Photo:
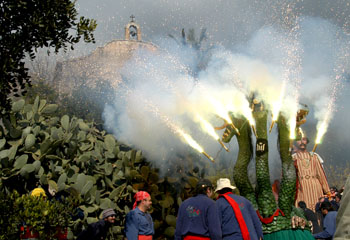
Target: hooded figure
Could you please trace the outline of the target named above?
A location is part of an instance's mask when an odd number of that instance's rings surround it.
[[[80,240],[97,240],[106,239],[110,227],[112,227],[115,221],[115,217],[116,215],[115,211],[111,208],[104,210],[101,215],[102,215],[102,219],[97,222],[89,224],[86,230],[85,230],[79,234],[77,239]]]

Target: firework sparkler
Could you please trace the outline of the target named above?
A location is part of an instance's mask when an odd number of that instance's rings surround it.
[[[242,110],[242,113],[245,118],[247,118],[248,121],[251,126],[251,127],[256,138],[258,138],[255,126],[255,119],[253,117],[252,111],[250,107],[249,109],[249,104],[247,104],[246,107],[245,106]]]
[[[152,112],[157,116],[176,134],[180,136],[193,148],[207,157],[211,162],[215,162],[214,158],[207,154],[204,150],[189,134],[185,133],[182,129],[172,122],[171,122],[169,118],[160,112],[158,108],[151,103],[150,101],[144,100],[149,110]]]
[[[319,143],[320,145],[322,138],[326,132],[328,128],[329,120],[329,116],[330,112],[327,111],[327,115],[325,119],[321,123],[317,125],[317,135],[314,147],[313,148],[312,153],[314,153]]]
[[[220,138],[216,133],[214,128],[209,122],[204,119],[198,114],[197,113],[196,118],[199,119],[202,126],[205,131],[216,140],[217,140],[224,149],[228,152],[229,152],[229,150],[223,143],[220,139]]]
[[[317,126],[317,134],[315,144],[313,148],[312,153],[314,153],[316,149],[318,144],[320,144],[324,135],[327,131],[329,123],[333,115],[334,107],[337,97],[337,93],[338,89],[341,85],[340,83],[341,75],[337,75],[334,79],[332,87],[330,96],[331,96],[330,100],[328,101],[326,113],[325,113],[323,121],[318,123]]]
[[[217,115],[229,123],[233,128],[236,131],[237,135],[240,135],[238,128],[236,128],[228,114],[229,111],[222,106],[222,104],[213,98],[209,98],[212,105],[213,105]]]
[[[189,145],[193,148],[207,157],[211,162],[215,162],[215,161],[211,156],[207,154],[204,150],[191,136],[187,134],[182,130],[178,128],[176,130],[179,134],[180,135],[184,138]]]
[[[283,81],[282,86],[281,92],[279,98],[279,100],[274,103],[272,109],[272,122],[270,126],[269,132],[271,133],[271,132],[276,121],[277,121],[278,115],[282,106],[283,99],[285,92],[286,85],[286,81]]]

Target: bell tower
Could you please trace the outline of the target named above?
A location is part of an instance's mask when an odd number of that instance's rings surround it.
[[[131,20],[125,27],[125,40],[132,40],[141,41],[141,32],[140,27],[134,20],[135,16],[133,15],[130,16]]]

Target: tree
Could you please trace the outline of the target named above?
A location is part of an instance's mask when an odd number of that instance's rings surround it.
[[[44,47],[53,48],[56,54],[60,49],[67,50],[68,46],[73,50],[73,45],[79,42],[82,37],[85,42],[95,42],[93,32],[97,26],[96,21],[80,17],[79,22],[77,19],[78,14],[76,9],[74,0],[29,0],[25,1],[9,0],[2,0],[0,4],[0,64],[1,68],[0,73],[0,115],[6,114],[10,108],[10,101],[9,96],[12,94],[17,96],[21,93],[25,93],[24,89],[27,83],[30,85],[30,79],[27,68],[25,67],[24,60],[27,53],[31,59],[34,59],[37,49]]]
[[[171,34],[167,35],[174,40],[178,45],[191,48],[194,50],[197,63],[195,67],[195,69],[193,69],[193,76],[197,76],[198,72],[201,70],[205,69],[209,60],[211,56],[211,51],[213,47],[214,46],[204,44],[207,39],[206,29],[204,27],[201,31],[199,38],[197,39],[195,35],[195,29],[192,28],[188,30],[187,38],[186,35],[185,29],[182,29],[181,34],[181,39],[179,40]]]

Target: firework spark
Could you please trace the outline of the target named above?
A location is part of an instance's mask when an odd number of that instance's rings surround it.
[[[194,149],[206,156],[211,162],[215,162],[215,160],[211,156],[207,154],[204,150],[189,134],[185,133],[185,131],[171,121],[166,115],[162,114],[156,106],[149,101],[145,100],[145,102],[147,105],[148,109],[161,119],[171,130],[171,131],[179,136],[180,136]]]
[[[284,80],[282,84],[281,90],[278,101],[274,102],[272,108],[272,121],[269,132],[271,133],[273,127],[275,122],[276,122],[280,111],[282,106],[284,95],[285,95],[286,81]]]
[[[198,114],[196,114],[196,118],[200,121],[202,128],[211,136],[220,143],[221,146],[228,152],[229,152],[228,148],[224,145],[220,139],[220,138],[215,131],[214,127],[207,121]]]

